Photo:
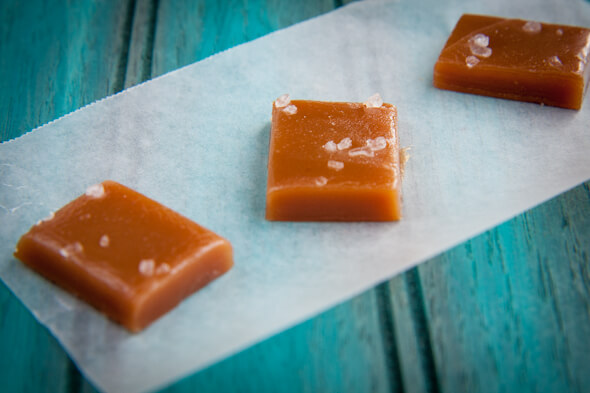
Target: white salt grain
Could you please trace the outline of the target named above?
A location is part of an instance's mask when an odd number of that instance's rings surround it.
[[[328,179],[322,176],[315,178],[315,184],[318,186],[323,186],[327,184],[328,180]]]
[[[348,152],[349,156],[353,157],[358,156],[364,156],[371,157],[375,156],[373,151],[370,147],[366,146],[363,147],[359,147],[359,148],[352,149]]]
[[[329,160],[327,164],[328,167],[337,171],[339,171],[344,168],[344,163],[339,161],[331,160]]]
[[[363,103],[366,107],[371,108],[377,108],[382,106],[383,105],[383,101],[379,93],[376,93],[370,97]]]
[[[290,104],[290,98],[289,94],[283,94],[275,100],[275,106],[278,108],[283,108]]]
[[[524,24],[522,28],[525,32],[530,33],[538,33],[542,30],[542,26],[541,23],[533,21],[529,21]]]
[[[297,108],[296,106],[291,104],[291,105],[286,106],[282,111],[290,115],[293,115],[297,113]]]
[[[553,57],[549,58],[549,64],[554,67],[560,67],[564,65],[558,56],[551,56]]]
[[[492,53],[492,49],[488,47],[484,47],[472,45],[471,44],[470,49],[472,54],[477,56],[486,58],[490,57]]]
[[[471,68],[479,63],[479,59],[477,57],[473,56],[467,56],[465,60],[466,64],[468,68]]]
[[[337,146],[338,150],[344,150],[349,148],[352,146],[352,142],[351,138],[347,137],[345,138],[344,138],[339,142]]]
[[[475,45],[475,46],[486,47],[489,45],[489,38],[486,34],[479,33],[469,38],[469,43]]]
[[[387,146],[387,141],[384,137],[380,136],[373,140],[374,139],[369,139],[366,141],[366,145],[373,151],[377,151],[385,149]]]
[[[162,263],[155,269],[156,274],[164,274],[169,273],[171,269],[169,265],[166,263]]]
[[[138,268],[140,273],[145,276],[151,276],[154,274],[155,266],[155,261],[152,259],[144,259],[140,261],[139,266]]]
[[[105,234],[104,236],[103,234],[99,240],[99,245],[104,248],[108,247],[110,244],[110,240],[109,236]]]
[[[335,152],[337,149],[337,144],[332,141],[330,141],[323,145],[323,147],[324,149],[329,152]]]
[[[492,52],[492,49],[488,47],[489,43],[489,37],[484,34],[478,33],[470,38],[468,41],[469,46],[472,54],[477,56],[486,58],[491,56]]]
[[[60,249],[59,253],[62,257],[67,258],[74,254],[83,252],[83,245],[79,242],[74,242],[76,243],[69,244],[64,247]]]
[[[85,193],[88,196],[92,198],[100,198],[104,196],[105,195],[105,191],[103,185],[99,183],[100,184],[95,184],[88,187]]]
[[[560,28],[559,27],[556,31],[556,33],[558,36],[562,36],[563,34],[563,30]]]

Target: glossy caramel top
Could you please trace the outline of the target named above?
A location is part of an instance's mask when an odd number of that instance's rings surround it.
[[[398,184],[400,167],[397,136],[395,132],[396,110],[393,105],[380,102],[378,107],[371,107],[361,103],[327,102],[295,100],[283,107],[277,107],[277,101],[273,106],[273,120],[270,151],[268,184],[271,191],[287,187],[324,188],[338,187],[339,189],[380,188],[393,188]]]
[[[15,256],[42,271],[53,271],[57,268],[43,261],[31,260],[31,255],[39,255],[39,252],[56,254],[51,260],[58,261],[62,276],[71,267],[72,273],[84,271],[84,277],[91,277],[124,297],[134,297],[148,290],[160,280],[172,275],[186,263],[219,242],[226,242],[222,238],[166,207],[116,182],[107,181],[90,187],[86,193],[68,204],[53,215],[35,225],[19,240]]]
[[[587,68],[590,52],[590,30],[586,28],[549,24],[517,19],[509,19],[467,14],[462,16],[442,51],[439,61],[454,61],[469,65],[469,59],[473,60],[473,67],[484,67],[488,66],[521,69],[543,73],[555,73],[583,75]]]

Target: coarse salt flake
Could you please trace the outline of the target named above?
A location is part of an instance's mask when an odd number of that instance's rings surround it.
[[[163,263],[159,264],[155,271],[157,275],[158,274],[164,274],[169,273],[171,269],[169,265],[166,263]]]
[[[339,161],[331,160],[329,160],[327,164],[328,167],[337,171],[339,171],[344,168],[344,163]]]
[[[556,33],[558,36],[562,36],[563,34],[563,30],[560,28],[559,27],[556,31]]]
[[[480,60],[476,57],[471,55],[466,57],[465,61],[468,68],[471,68],[478,64]]]
[[[290,115],[293,115],[297,113],[297,108],[295,105],[291,104],[287,106],[283,109],[283,113],[284,112]]]
[[[372,149],[368,146],[363,146],[365,147],[360,147],[349,150],[348,154],[352,157],[358,156],[362,156],[373,157],[374,153]]]
[[[315,179],[315,184],[318,186],[323,186],[327,184],[328,180],[326,177],[320,176]]]
[[[486,35],[481,33],[479,33],[469,38],[469,43],[475,45],[473,46],[487,47],[489,44],[489,36]]]
[[[79,242],[75,242],[71,244],[69,244],[59,250],[59,253],[62,257],[67,258],[74,254],[83,252],[83,245]]]
[[[140,273],[145,276],[151,276],[154,274],[155,266],[155,261],[152,259],[144,259],[140,261],[139,266],[138,268]]]
[[[387,141],[384,137],[380,136],[373,140],[374,139],[369,139],[366,141],[366,145],[373,151],[377,151],[385,149],[387,146]]]
[[[470,48],[472,54],[476,56],[487,58],[491,56],[492,52],[492,49],[488,47],[477,46],[475,45],[471,45]]]
[[[104,248],[108,247],[110,244],[110,240],[109,236],[105,234],[104,236],[103,234],[99,240],[99,245]]]
[[[542,26],[540,22],[532,21],[528,21],[523,25],[522,30],[528,33],[538,33],[542,30]]]
[[[283,94],[275,100],[275,106],[278,108],[283,108],[289,105],[291,101],[290,98],[289,94]]]
[[[99,183],[100,184],[95,184],[88,187],[85,192],[86,196],[88,196],[92,198],[100,198],[104,196],[105,195],[105,191],[103,185]]]
[[[375,93],[375,94],[369,97],[363,104],[368,108],[377,108],[382,106],[383,105],[383,101],[379,93]]]
[[[337,147],[336,143],[332,141],[328,141],[327,143],[323,145],[323,147],[326,151],[331,152],[335,152],[337,149]]]
[[[339,142],[337,146],[338,150],[344,150],[349,148],[352,146],[352,142],[351,138],[347,137],[345,137]]]
[[[558,56],[551,56],[553,57],[549,58],[549,64],[554,67],[559,67],[563,65],[562,61],[561,60]]]

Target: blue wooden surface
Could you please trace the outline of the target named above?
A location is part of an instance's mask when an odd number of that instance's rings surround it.
[[[171,385],[164,391],[333,392],[451,392],[466,391],[499,392],[512,391],[535,392],[590,392],[590,189],[588,182],[507,222],[347,302],[217,364]],[[340,1],[193,1],[89,0],[73,2],[2,0],[0,10],[0,140],[8,140],[86,104],[153,77],[342,5]],[[0,392],[51,392],[94,391],[57,343],[5,286],[0,283]]]

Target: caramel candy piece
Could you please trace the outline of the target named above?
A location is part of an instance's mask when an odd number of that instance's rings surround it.
[[[363,103],[325,102],[300,100],[290,101],[288,94],[278,98],[273,104],[266,202],[266,218],[270,220],[293,221],[388,221],[401,219],[401,198],[400,153],[396,127],[397,113],[394,105],[383,103],[378,94]]]
[[[30,229],[18,242],[15,256],[31,268],[62,287],[83,299],[133,332],[139,331],[174,307],[183,299],[230,269],[232,265],[232,248],[228,241],[164,206],[112,180],[89,187],[85,193]]]
[[[508,19],[486,16],[466,14],[461,17],[450,36],[435,65],[433,82],[435,87],[462,92],[543,104],[573,109],[580,109],[590,75],[590,30],[586,28],[548,24],[517,19]]]

